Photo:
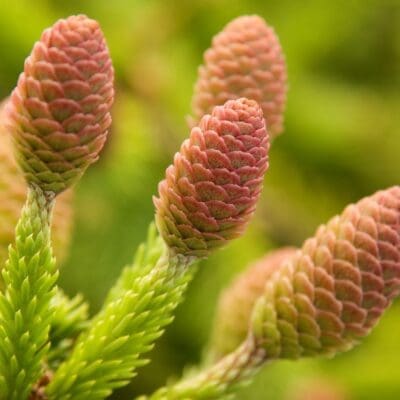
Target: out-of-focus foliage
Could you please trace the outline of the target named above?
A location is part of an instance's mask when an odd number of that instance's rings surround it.
[[[283,245],[299,245],[319,224],[340,211],[346,204],[374,191],[400,182],[400,4],[396,0],[333,2],[312,0],[307,2],[250,0],[238,2],[227,0],[185,0],[173,2],[158,0],[69,0],[19,0],[12,2],[0,0],[0,98],[6,97],[15,85],[24,60],[43,29],[59,18],[82,12],[99,21],[107,38],[116,71],[117,88],[112,129],[102,158],[87,174],[77,188],[75,234],[69,259],[61,272],[61,285],[68,294],[83,292],[96,310],[121,269],[133,256],[136,245],[145,238],[146,228],[154,213],[151,198],[181,140],[188,135],[185,116],[190,113],[190,101],[198,65],[213,36],[231,19],[242,14],[258,13],[275,27],[286,55],[289,80],[288,103],[284,134],[275,140],[270,150],[270,165],[260,206],[247,234],[241,239],[204,262],[174,323],[154,351],[152,363],[141,371],[143,376],[115,397],[131,399],[133,394],[149,391],[163,383],[167,377],[179,373],[184,364],[193,363],[201,358],[202,347],[207,341],[219,291],[250,262],[272,248]],[[241,392],[238,399],[286,399],[290,388],[318,376],[339,386],[351,400],[396,399],[400,394],[400,341],[399,303],[384,316],[376,330],[359,348],[331,360],[308,360],[296,362],[280,362],[266,367],[251,386]]]

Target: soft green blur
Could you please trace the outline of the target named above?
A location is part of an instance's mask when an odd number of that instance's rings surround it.
[[[61,274],[61,286],[71,294],[81,290],[90,301],[93,313],[99,308],[106,292],[123,266],[131,260],[137,244],[145,238],[147,227],[153,216],[152,195],[156,193],[157,185],[179,144],[188,133],[184,118],[190,111],[190,101],[197,67],[213,36],[231,19],[242,14],[257,13],[264,17],[277,31],[286,54],[290,84],[285,133],[273,143],[263,197],[254,221],[244,237],[204,262],[173,324],[152,353],[153,363],[139,371],[142,376],[116,395],[115,399],[132,399],[134,394],[151,391],[170,377],[179,375],[184,365],[196,363],[201,357],[202,347],[207,341],[219,292],[249,262],[274,247],[291,244],[298,245],[322,223],[349,203],[375,191],[400,182],[400,3],[396,0],[331,2],[312,0],[306,2],[251,0],[237,2],[230,0],[85,0],[0,0],[0,97],[7,96],[15,84],[25,58],[43,30],[57,19],[71,14],[84,13],[100,21],[108,41],[116,69],[117,91],[113,115],[113,127],[106,147],[99,162],[91,168],[77,187],[76,226],[70,257]],[[384,317],[371,336],[358,348],[333,360],[310,360],[295,362],[280,362],[267,366],[252,385],[241,392],[239,399],[291,399],[300,393],[295,388],[320,377],[346,395],[339,398],[363,400],[400,398],[400,303],[396,303]],[[321,400],[314,396],[308,400]]]

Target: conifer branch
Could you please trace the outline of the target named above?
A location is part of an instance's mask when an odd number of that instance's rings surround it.
[[[55,285],[58,275],[55,265],[50,242],[50,223],[53,198],[35,185],[31,185],[28,192],[27,201],[16,229],[16,236],[15,245],[9,247],[9,257],[3,272],[3,277],[6,287],[5,293],[0,294],[0,398],[6,400],[25,400],[29,394],[31,386],[39,379],[42,371],[41,363],[49,348],[48,340],[51,320],[53,316],[53,309],[50,305],[56,290]]]
[[[88,305],[84,300],[82,295],[78,294],[71,299],[59,288],[52,300],[52,304],[54,308],[54,312],[51,324],[50,335],[51,347],[48,356],[48,362],[52,368],[57,367],[61,361],[65,360],[69,354],[72,347],[76,339],[83,330],[88,327],[89,323],[88,318]]]
[[[232,398],[234,392],[250,381],[260,368],[264,361],[265,352],[255,342],[254,338],[249,336],[237,349],[211,366],[193,375],[183,379],[172,385],[161,388],[152,395],[139,397],[137,400],[169,400],[226,399]]]
[[[116,388],[125,385],[135,374],[135,369],[148,362],[140,356],[151,349],[155,340],[162,335],[164,329],[173,319],[173,312],[182,299],[186,288],[193,274],[194,268],[188,268],[190,261],[182,257],[170,257],[164,242],[156,234],[153,226],[146,245],[139,248],[135,261],[132,266],[126,268],[110,293],[102,310],[95,316],[89,329],[80,336],[71,355],[55,373],[54,378],[46,390],[50,399],[64,400],[71,399],[83,399],[87,400],[104,399]]]

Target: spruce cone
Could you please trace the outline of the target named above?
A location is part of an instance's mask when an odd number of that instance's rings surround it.
[[[400,292],[400,186],[396,186],[363,199],[356,204],[348,206],[341,215],[334,218],[326,225],[320,227],[314,237],[306,241],[301,249],[281,265],[280,270],[267,281],[264,293],[255,305],[252,324],[255,337],[262,342],[268,358],[294,358],[321,354],[330,355],[350,349],[366,335],[377,322],[383,312]]]
[[[25,62],[24,70],[12,95],[8,110],[8,128],[13,134],[17,148],[18,161],[24,172],[28,182],[34,182],[44,190],[59,193],[73,184],[83,173],[89,165],[96,161],[105,141],[111,121],[110,108],[113,101],[113,68],[104,37],[97,22],[82,15],[60,20],[51,28],[44,31],[40,41],[35,44],[31,53]]]
[[[0,269],[3,266],[8,254],[8,245],[14,241],[15,227],[26,199],[27,186],[14,158],[11,140],[2,123],[2,109],[3,105],[0,105]],[[57,262],[62,262],[65,257],[70,240],[73,222],[73,210],[72,206],[73,196],[73,191],[70,189],[61,194],[57,200],[53,213],[52,228],[52,238]]]
[[[232,21],[213,39],[211,48],[206,51],[204,57],[204,64],[199,69],[198,79],[196,83],[192,102],[193,118],[196,123],[205,114],[210,113],[214,106],[224,104],[227,100],[245,97],[257,101],[263,110],[270,136],[273,138],[283,131],[283,116],[285,105],[287,88],[286,84],[287,78],[284,56],[278,39],[273,29],[259,16],[242,16]]]
[[[231,352],[245,340],[249,328],[251,312],[257,299],[263,294],[266,282],[271,277],[274,272],[278,270],[283,261],[295,253],[296,249],[287,247],[272,252],[268,254],[263,258],[252,265],[240,275],[235,280],[222,294],[220,298],[215,319],[213,336],[210,349],[214,357],[219,358]]]
[[[210,251],[225,244],[229,240],[241,235],[253,213],[262,187],[263,176],[268,166],[268,137],[261,109],[256,102],[246,99],[228,101],[225,105],[215,107],[211,115],[207,115],[202,118],[198,127],[194,127],[189,138],[182,144],[180,152],[175,155],[174,162],[166,171],[166,179],[159,184],[159,198],[154,199],[157,211],[156,220],[160,232],[173,253],[199,257],[207,256]]]

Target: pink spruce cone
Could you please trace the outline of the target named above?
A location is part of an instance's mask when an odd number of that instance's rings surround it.
[[[37,183],[43,190],[59,193],[78,180],[89,165],[96,161],[105,141],[111,121],[110,108],[113,101],[113,68],[105,40],[97,22],[82,15],[60,20],[52,27],[44,31],[40,40],[34,46],[31,54],[25,62],[24,70],[12,95],[8,112],[9,121],[8,126],[14,137],[17,148],[18,161],[25,174],[27,181]]]
[[[251,312],[257,300],[264,292],[265,284],[274,272],[278,270],[283,261],[294,254],[297,249],[288,247],[270,252],[264,257],[253,264],[235,279],[233,283],[223,292],[219,300],[214,326],[210,350],[215,358],[219,358],[233,351],[245,340],[249,328]]]
[[[207,256],[211,250],[223,245],[243,232],[254,211],[262,188],[263,176],[268,166],[268,137],[261,109],[255,101],[244,99],[228,101],[225,105],[215,107],[211,115],[205,115],[201,120],[199,126],[192,129],[189,139],[185,140],[181,147],[180,152],[175,155],[174,162],[166,171],[166,179],[159,184],[159,198],[154,199],[156,210],[156,221],[160,232],[173,253],[199,257]]]
[[[15,232],[15,227],[21,214],[21,210],[26,200],[27,185],[20,171],[14,158],[13,147],[9,136],[3,124],[4,114],[4,106],[5,102],[0,104],[0,270],[7,258],[9,245],[14,242]],[[53,211],[52,226],[52,240],[55,253],[58,263],[62,263],[66,256],[68,249],[72,231],[73,221],[73,190],[69,189],[63,193],[58,197]]]
[[[351,348],[367,335],[394,298],[400,293],[400,186],[396,186],[363,199],[356,204],[348,206],[341,215],[334,218],[326,225],[321,226],[314,237],[306,241],[301,249],[281,264],[279,271],[267,280],[264,292],[254,307],[252,318],[252,332],[257,341],[264,347],[268,358],[292,358],[322,354],[331,355]]]
[[[232,21],[213,39],[211,48],[206,51],[204,57],[204,64],[199,69],[198,79],[196,83],[192,102],[193,118],[196,123],[205,114],[210,113],[214,106],[224,104],[227,100],[245,97],[257,101],[262,108],[269,132],[272,139],[283,131],[283,115],[286,101],[287,81],[287,76],[284,56],[278,38],[273,30],[260,16],[242,16]]]

